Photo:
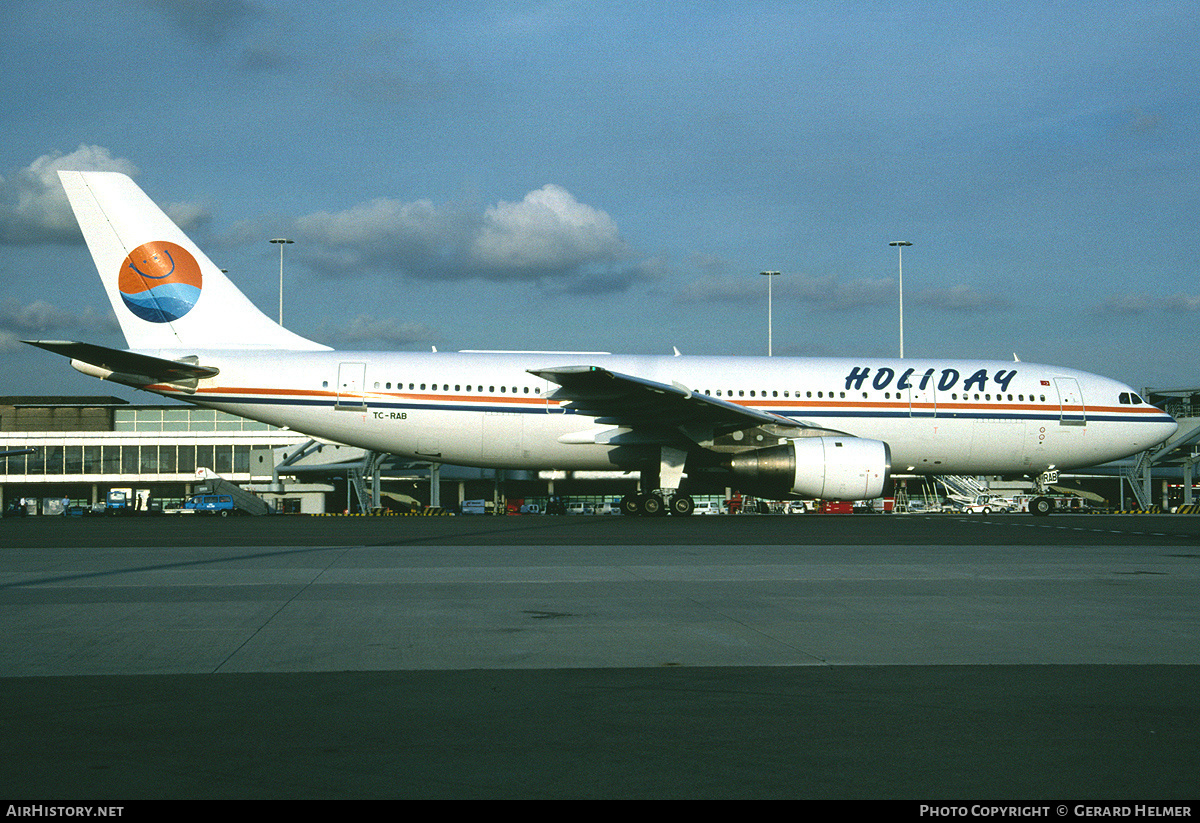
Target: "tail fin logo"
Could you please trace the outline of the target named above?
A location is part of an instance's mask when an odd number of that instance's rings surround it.
[[[118,286],[125,305],[133,314],[148,322],[165,323],[180,319],[194,307],[201,295],[202,279],[199,265],[192,254],[177,244],[166,241],[155,241],[138,246],[122,262],[118,280]]]

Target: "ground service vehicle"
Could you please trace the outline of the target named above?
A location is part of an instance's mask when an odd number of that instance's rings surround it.
[[[236,510],[232,496],[219,494],[212,495],[203,494],[195,495],[184,503],[184,510],[202,514],[217,515],[225,518]]]

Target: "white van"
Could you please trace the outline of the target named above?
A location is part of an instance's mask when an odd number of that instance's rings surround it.
[[[698,515],[718,515],[722,513],[721,505],[719,502],[703,501],[695,501],[693,514]]]
[[[593,507],[590,503],[578,502],[573,502],[566,505],[566,515],[592,515],[595,513]]]

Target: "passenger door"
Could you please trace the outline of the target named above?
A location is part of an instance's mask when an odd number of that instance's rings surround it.
[[[337,391],[335,403],[335,409],[363,412],[366,408],[365,396],[363,393],[365,385],[365,363],[358,363],[348,362],[339,364]]]
[[[1074,378],[1056,377],[1054,383],[1060,400],[1060,424],[1071,426],[1086,426],[1086,411],[1081,391],[1078,382]]]

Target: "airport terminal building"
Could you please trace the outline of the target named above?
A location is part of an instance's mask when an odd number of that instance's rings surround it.
[[[151,489],[155,500],[176,502],[188,497],[203,478],[205,468],[238,485],[271,480],[274,450],[307,439],[295,433],[213,410],[174,405],[132,405],[117,397],[0,397],[0,451],[30,450],[0,458],[0,510],[10,511],[23,500],[65,499],[73,506],[93,507],[104,502],[110,488]]]
[[[407,463],[344,446],[318,443],[302,434],[214,410],[174,404],[135,404],[110,396],[0,396],[0,453],[10,452],[0,459],[0,512],[39,514],[48,499],[76,509],[102,508],[111,489],[145,490],[157,507],[174,508],[203,487],[210,474],[251,489],[280,513],[318,514],[366,511],[380,496],[379,480],[384,480],[384,504],[401,499],[414,509],[432,503],[456,510],[463,500],[479,498],[497,502],[504,497],[545,496],[565,480],[575,491],[600,501],[632,488],[637,479],[574,480],[553,472],[547,480],[529,472],[497,472],[486,470]],[[436,493],[431,486],[431,474],[438,480]]]

